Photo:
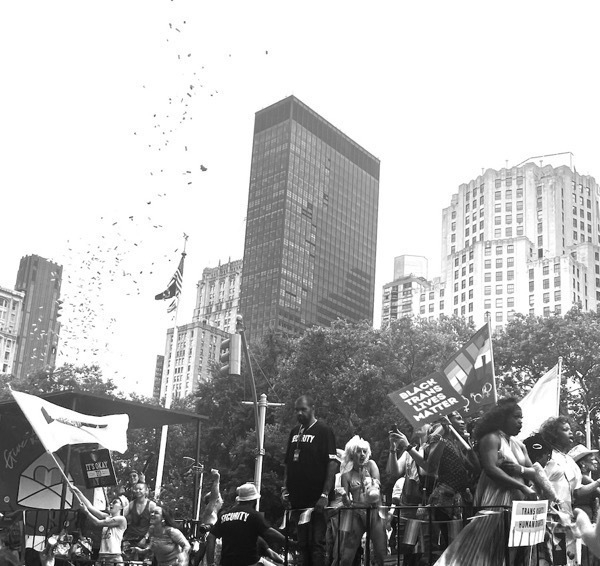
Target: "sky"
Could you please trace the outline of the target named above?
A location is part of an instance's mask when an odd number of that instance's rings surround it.
[[[0,286],[13,289],[21,256],[35,253],[63,265],[63,313],[58,365],[95,363],[125,391],[151,395],[156,355],[164,353],[166,329],[174,324],[166,303],[153,300],[166,287],[179,261],[185,234],[189,235],[178,324],[191,322],[202,270],[243,256],[254,112],[293,94],[381,160],[374,325],[379,326],[382,285],[392,280],[394,257],[407,253],[428,257],[430,278],[440,274],[441,216],[459,185],[477,177],[483,169],[513,166],[533,156],[571,151],[578,172],[600,177],[598,31],[600,4],[590,1],[420,2],[284,1],[118,0],[31,0],[0,5],[0,219],[4,235],[0,257]],[[562,164],[569,160],[545,158],[543,163]]]

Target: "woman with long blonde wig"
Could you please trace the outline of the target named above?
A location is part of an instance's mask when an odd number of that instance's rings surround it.
[[[380,498],[380,476],[377,464],[370,459],[371,451],[369,443],[365,440],[356,435],[346,444],[341,465],[341,485],[345,492],[343,498],[344,505],[353,511],[342,511],[340,530],[341,539],[340,548],[340,560],[334,555],[334,564],[351,565],[361,542],[363,534],[370,528],[370,539],[372,540],[375,563],[382,566],[386,553],[386,545],[385,524],[379,512]]]

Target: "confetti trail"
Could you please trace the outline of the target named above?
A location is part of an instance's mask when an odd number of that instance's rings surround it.
[[[195,217],[183,213],[201,206],[202,191],[209,191],[210,163],[195,152],[195,131],[191,129],[195,104],[211,105],[220,89],[209,88],[204,66],[198,63],[193,50],[194,31],[185,17],[165,22],[164,52],[170,58],[174,80],[167,81],[171,93],[156,100],[156,110],[148,114],[130,133],[147,155],[147,182],[134,188],[109,212],[103,211],[93,229],[66,242],[63,256],[55,260],[63,265],[61,328],[57,363],[97,363],[104,371],[104,376],[114,378],[120,373],[118,360],[126,358],[137,327],[145,322],[132,320],[137,312],[156,309],[153,299],[155,292],[173,272],[176,247],[186,226],[181,222]],[[140,97],[155,97],[154,76],[140,85]],[[164,320],[156,318],[157,332],[164,337]],[[146,355],[152,359],[158,352],[150,350]],[[107,369],[107,360],[112,357],[114,362]],[[162,87],[166,82],[158,77]]]

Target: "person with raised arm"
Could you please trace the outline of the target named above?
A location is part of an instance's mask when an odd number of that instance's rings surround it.
[[[102,566],[110,566],[114,564],[123,563],[123,557],[121,551],[121,547],[123,536],[127,526],[127,521],[123,515],[124,507],[127,501],[123,495],[113,499],[110,503],[108,512],[97,509],[83,494],[80,489],[75,486],[71,486],[71,488],[81,503],[81,508],[87,515],[89,519],[94,525],[102,527],[102,533],[98,561]]]

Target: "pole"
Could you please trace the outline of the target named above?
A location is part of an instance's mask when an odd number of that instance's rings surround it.
[[[259,426],[257,433],[258,445],[258,450],[255,465],[255,471],[254,482],[259,493],[261,489],[263,459],[265,451],[264,450],[264,438],[266,414],[267,402],[267,397],[265,394],[261,394],[258,404]],[[259,508],[260,500],[257,500],[257,511]]]
[[[586,416],[585,426],[586,438],[586,447],[591,450],[591,408],[587,409]]]
[[[282,403],[268,403],[266,394],[261,394],[260,403],[257,398],[256,386],[243,325],[243,319],[241,315],[237,315],[237,320],[236,329],[241,336],[243,350],[246,363],[250,376],[251,388],[253,396],[253,400],[255,420],[255,427],[257,439],[257,454],[255,464],[255,472],[254,483],[259,494],[261,489],[262,472],[262,468],[264,452],[264,433],[266,418],[266,410],[267,406],[282,406]],[[257,502],[256,510],[259,511],[260,499]],[[249,404],[244,401],[243,404]]]
[[[201,498],[203,483],[204,467],[200,464],[196,463],[196,465],[200,467],[199,481],[199,485],[197,494],[197,498],[195,516],[195,521],[199,521],[201,505]],[[198,478],[198,474],[196,471],[196,478]]]
[[[178,331],[177,322],[179,301],[176,297],[177,302],[173,318],[173,341],[171,351],[171,356],[169,366],[165,404],[165,409],[170,409],[172,401],[173,388],[175,369],[175,363],[177,352]],[[166,445],[168,433],[168,425],[162,425],[159,451],[155,484],[155,498],[159,499],[162,486],[162,479],[164,468],[164,464],[166,452]],[[182,254],[184,257],[188,236],[184,234],[184,246]]]
[[[201,480],[199,483],[199,474],[195,472],[194,477],[194,492],[198,494],[196,506],[193,513],[194,517],[199,520],[202,487]],[[200,441],[202,425],[200,420],[197,421],[196,442],[196,451],[195,462],[197,466],[199,464],[200,456]]]
[[[243,323],[243,319],[241,315],[237,315],[236,329],[241,337],[245,360],[250,376],[250,381],[254,404],[255,428],[258,436],[259,426],[259,420],[258,401],[255,381],[246,338]],[[260,442],[257,435],[257,450],[260,450]]]
[[[558,375],[557,384],[556,398],[557,416],[560,414],[560,390],[561,386],[562,368],[562,360],[563,358],[559,356],[558,359],[558,366],[557,371]]]

